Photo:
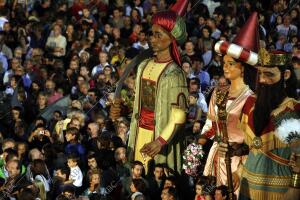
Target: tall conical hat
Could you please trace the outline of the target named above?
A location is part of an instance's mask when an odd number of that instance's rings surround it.
[[[175,4],[170,7],[170,11],[171,10],[177,13],[177,15],[183,17],[186,13],[187,8],[188,4],[188,0],[178,0]]]
[[[258,21],[257,12],[253,12],[247,21],[236,36],[231,44],[225,41],[218,41],[215,45],[215,51],[218,53],[225,55],[225,54],[229,55],[234,58],[251,65],[253,66],[257,64],[258,60],[259,40],[259,30],[258,32],[259,25]]]

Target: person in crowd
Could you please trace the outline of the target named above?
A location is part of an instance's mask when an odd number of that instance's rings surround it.
[[[224,185],[220,185],[222,186],[218,186],[215,190],[214,199],[217,200],[227,200],[228,198],[228,191],[226,186]]]
[[[72,156],[72,154],[68,156],[68,160],[67,163],[70,170],[70,174],[67,182],[65,183],[69,183],[76,187],[75,188],[79,189],[82,185],[83,179],[83,175],[81,170],[78,164],[79,164],[79,157],[73,154]]]
[[[152,199],[160,199],[160,195],[162,191],[164,184],[165,178],[164,169],[163,165],[159,164],[156,164],[154,168],[153,176],[152,176],[147,179],[149,184],[149,191],[152,191],[149,193],[149,197]]]
[[[148,188],[148,183],[146,179],[143,178],[144,170],[145,170],[143,164],[139,161],[134,161],[132,165],[131,172],[131,176],[127,177],[122,180],[122,184],[123,188],[122,189],[122,193],[121,197],[124,199],[129,198],[132,194],[130,187],[131,187],[132,181],[134,179],[141,179],[146,185]]]

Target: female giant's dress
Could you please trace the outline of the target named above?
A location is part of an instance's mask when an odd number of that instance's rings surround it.
[[[227,177],[226,169],[226,165],[224,159],[218,156],[218,144],[217,140],[223,137],[219,134],[221,134],[219,130],[220,129],[218,119],[217,112],[218,114],[218,108],[216,104],[216,91],[214,91],[212,98],[210,102],[208,114],[206,122],[202,130],[202,134],[204,134],[209,138],[214,138],[215,140],[210,150],[203,174],[206,176],[215,176],[217,180],[217,185],[226,185]],[[234,98],[228,98],[226,106],[227,114],[227,129],[229,140],[229,142],[243,143],[244,138],[244,134],[240,128],[240,124],[241,114],[244,107],[246,100],[254,94],[250,88],[246,86],[238,97]],[[239,167],[242,162],[242,157],[235,156],[231,158],[231,166],[232,172],[237,171]]]

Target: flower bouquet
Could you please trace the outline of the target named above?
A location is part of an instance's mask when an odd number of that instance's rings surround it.
[[[191,176],[196,177],[198,173],[198,169],[201,164],[201,159],[202,159],[204,155],[204,151],[202,150],[202,146],[198,144],[192,143],[190,144],[189,144],[184,152],[183,157],[183,168],[185,171],[185,173]]]

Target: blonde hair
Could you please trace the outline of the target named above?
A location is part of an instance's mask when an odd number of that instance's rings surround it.
[[[42,181],[35,180],[34,183],[34,184],[39,190],[39,198],[42,200],[47,200],[47,197],[44,185]]]

